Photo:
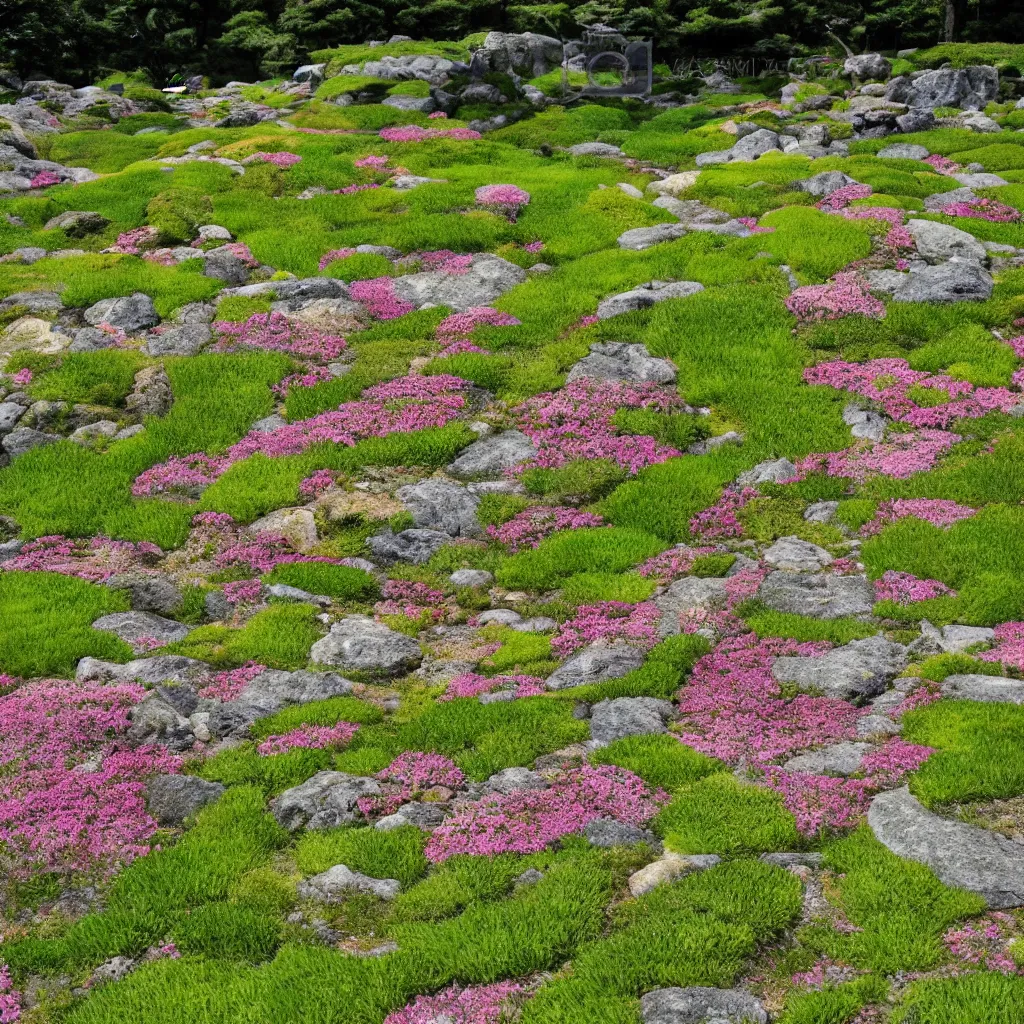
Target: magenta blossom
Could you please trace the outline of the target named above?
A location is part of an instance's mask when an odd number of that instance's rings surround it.
[[[916,518],[945,529],[976,515],[976,510],[949,500],[923,499],[893,499],[880,502],[876,511],[875,518],[861,528],[861,535],[870,536],[877,534],[886,526],[908,517]]]
[[[993,649],[979,653],[977,657],[983,660],[1002,663],[1005,667],[1024,673],[1024,622],[1008,622],[996,626],[994,630],[996,645]]]
[[[518,983],[506,981],[465,988],[454,985],[432,996],[419,995],[412,1004],[392,1013],[384,1020],[384,1024],[477,1024],[499,1024],[507,1019],[506,1014],[510,1004],[524,991]]]
[[[511,520],[497,527],[492,525],[487,527],[488,535],[505,546],[513,553],[528,547],[536,548],[544,538],[560,530],[604,526],[604,520],[600,515],[568,507],[532,506],[519,513]]]
[[[238,668],[210,674],[205,681],[205,685],[199,689],[199,696],[208,699],[214,699],[224,701],[231,701],[237,699],[250,682],[265,671],[267,666],[251,661]]]
[[[339,336],[324,334],[307,324],[289,320],[284,314],[276,312],[254,314],[242,323],[218,321],[213,324],[214,329],[239,346],[282,352],[298,357],[328,361],[337,359],[346,348],[346,340]]]
[[[657,628],[661,613],[658,607],[652,602],[632,604],[616,601],[608,601],[578,607],[574,618],[561,625],[556,636],[551,642],[552,649],[558,657],[564,658],[583,647],[598,640],[621,640],[646,650],[654,646],[658,639]]]
[[[803,286],[794,290],[785,300],[787,309],[802,322],[836,319],[853,314],[882,319],[885,315],[885,305],[869,293],[865,282],[854,272],[843,272],[835,275],[829,284]]]
[[[321,749],[340,749],[348,745],[359,728],[359,725],[342,721],[333,726],[303,725],[285,734],[274,734],[269,736],[258,746],[257,751],[260,756],[269,756],[283,753],[296,748]]]
[[[542,678],[525,675],[501,675],[489,677],[472,673],[466,673],[452,679],[448,684],[446,691],[436,699],[440,701],[447,701],[460,698],[466,698],[503,691],[511,693],[515,699],[542,695],[547,692]]]
[[[911,574],[890,570],[883,573],[882,577],[874,582],[875,596],[877,601],[892,601],[899,604],[906,604],[948,596],[955,597],[957,593],[938,580],[921,579]]]

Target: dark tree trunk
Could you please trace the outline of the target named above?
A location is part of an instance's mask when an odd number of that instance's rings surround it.
[[[945,17],[943,41],[948,43],[958,41],[967,18],[967,0],[946,0],[945,7]]]

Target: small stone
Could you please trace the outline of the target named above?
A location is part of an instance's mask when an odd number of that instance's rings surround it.
[[[610,848],[620,846],[630,846],[643,842],[660,851],[662,845],[654,833],[610,818],[599,818],[592,821],[585,827],[584,832],[590,845],[601,848]]]
[[[909,659],[905,647],[891,642],[880,635],[860,640],[856,640],[816,657],[780,657],[772,664],[772,676],[779,681],[795,683],[800,688],[818,690],[826,696],[845,700],[866,699],[881,693],[887,688],[888,682],[906,668]]]
[[[737,483],[741,486],[757,486],[764,483],[779,483],[797,476],[797,468],[789,459],[782,458],[777,460],[771,460],[760,463],[752,469],[740,474],[737,479]]]
[[[399,633],[368,617],[360,615],[350,615],[333,624],[327,636],[313,644],[310,653],[311,661],[353,670],[392,675],[400,675],[419,666],[423,658],[419,644],[409,636]]]
[[[513,792],[544,789],[548,788],[548,782],[540,775],[535,772],[523,767],[511,767],[498,772],[487,779],[485,786],[488,791],[507,795]]]
[[[151,779],[148,784],[148,810],[160,824],[177,826],[194,815],[203,807],[217,800],[226,790],[222,784],[206,780],[197,776],[179,775],[160,775]]]
[[[794,772],[840,776],[848,776],[857,772],[860,768],[864,755],[871,750],[871,744],[847,741],[818,749],[789,759],[783,766],[786,770]]]
[[[1024,704],[1024,681],[1015,679],[977,674],[957,674],[946,677],[941,684],[941,692],[944,697],[990,703],[1001,703]]]
[[[159,615],[146,612],[130,611],[109,614],[101,617],[92,624],[94,629],[111,632],[132,646],[136,646],[140,640],[144,641],[155,639],[163,645],[183,640],[191,631],[191,627]]]
[[[489,586],[494,580],[493,574],[485,570],[467,569],[462,569],[454,571],[449,577],[449,581],[454,585],[460,587],[482,587]]]
[[[353,871],[343,864],[339,864],[298,884],[297,891],[301,898],[315,900],[329,904],[343,902],[351,892],[369,893],[383,900],[393,900],[400,890],[401,884],[397,879],[377,879]]]
[[[681,855],[671,852],[665,852],[660,859],[642,868],[630,876],[628,883],[631,894],[635,897],[639,897],[659,886],[673,881],[687,874],[708,869],[719,863],[721,858],[716,855]]]
[[[768,1016],[762,1005],[754,996],[740,990],[731,990],[706,987],[690,987],[686,988],[664,988],[651,991],[641,998],[641,1017],[644,1024],[767,1024]]]
[[[600,701],[593,708],[590,721],[591,738],[599,744],[606,745],[627,736],[655,734],[666,732],[666,723],[673,715],[675,710],[671,702],[650,697],[622,697]]]
[[[640,667],[645,660],[643,652],[637,648],[622,642],[616,642],[608,645],[593,644],[580,651],[558,668],[546,681],[547,688],[554,691],[619,678]]]
[[[782,537],[763,553],[764,562],[772,568],[800,572],[812,572],[822,569],[833,561],[831,554],[821,547],[794,536]]]

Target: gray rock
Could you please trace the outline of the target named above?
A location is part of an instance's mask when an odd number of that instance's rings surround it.
[[[439,271],[426,271],[402,276],[394,279],[394,290],[398,298],[420,308],[429,303],[447,306],[458,312],[463,312],[469,308],[488,304],[515,286],[524,282],[528,278],[525,270],[493,254],[477,253],[466,273],[454,275]]]
[[[463,486],[435,478],[430,478],[399,488],[396,494],[412,515],[416,528],[440,531],[452,537],[479,537],[482,531],[476,512],[481,499],[471,493]]]
[[[397,176],[391,179],[391,187],[397,190],[404,191],[413,189],[425,184],[436,183],[443,183],[445,179],[430,178],[432,177],[407,174]]]
[[[901,725],[884,715],[878,714],[870,714],[858,718],[856,725],[856,735],[860,738],[882,738],[897,735],[901,732]]]
[[[328,635],[312,646],[310,656],[313,661],[348,669],[390,675],[399,675],[418,667],[423,659],[419,644],[409,636],[394,631],[366,616],[350,615],[333,624]]]
[[[123,330],[128,336],[159,323],[159,318],[152,300],[148,295],[140,292],[126,297],[101,300],[87,309],[83,315],[87,323],[94,327],[102,323],[106,323]]]
[[[958,674],[946,677],[941,684],[941,691],[944,697],[984,702],[1024,704],[1024,681],[1015,679],[977,674]]]
[[[843,417],[844,422],[851,427],[851,433],[854,437],[880,441],[884,436],[889,421],[882,415],[874,411],[861,409],[855,403],[850,403],[844,408]],[[884,271],[874,273],[890,273]]]
[[[292,76],[293,81],[301,83],[306,82],[310,84],[311,88],[316,89],[323,81],[326,64],[321,63],[319,64],[303,65],[296,69]]]
[[[609,848],[634,845],[641,842],[646,843],[660,853],[661,843],[653,832],[609,818],[599,818],[590,822],[584,829],[584,833],[590,845],[601,848]]]
[[[353,687],[352,682],[335,673],[300,670],[292,672],[268,669],[251,680],[240,694],[238,700],[261,708],[265,714],[271,714],[289,705],[300,705],[351,694]]]
[[[127,643],[134,646],[142,638],[155,638],[163,645],[183,640],[191,631],[191,627],[179,622],[148,612],[130,611],[108,614],[98,619],[92,624],[94,629],[111,632]]]
[[[159,691],[154,690],[149,692],[130,713],[131,723],[126,733],[127,742],[133,747],[159,745],[177,752],[183,752],[191,749],[196,739],[191,722]]]
[[[409,802],[399,807],[398,811],[379,820],[375,823],[374,827],[383,831],[388,831],[395,828],[413,826],[425,831],[430,831],[442,823],[446,815],[446,806],[437,803]]]
[[[929,155],[929,150],[925,146],[907,143],[893,143],[878,151],[875,156],[884,159],[897,159],[922,160]]]
[[[627,182],[620,182],[615,185],[618,189],[628,196],[635,199],[643,199],[644,193],[637,187]]]
[[[270,801],[270,809],[278,823],[291,832],[304,827],[312,830],[333,828],[363,819],[356,803],[360,797],[381,795],[380,786],[375,779],[331,771],[321,771],[296,787],[286,790]]]
[[[603,300],[598,304],[596,315],[602,320],[626,313],[648,308],[658,303],[672,299],[685,298],[703,291],[704,287],[701,283],[684,281],[668,283],[651,282],[626,292],[617,294]]]
[[[668,385],[676,382],[677,372],[675,366],[667,359],[652,357],[644,344],[612,343],[595,343],[590,346],[590,354],[573,365],[567,376],[567,383],[582,378],[644,382]]]
[[[167,577],[158,575],[145,575],[141,573],[131,573],[112,576],[105,582],[110,589],[126,591],[130,599],[132,610],[143,612],[151,612],[166,616],[173,614],[181,608],[184,602],[184,598],[180,590]]]
[[[315,595],[296,587],[283,584],[272,584],[266,587],[266,593],[281,600],[300,603],[309,603],[325,608],[332,604],[332,599],[325,595]]]
[[[488,791],[506,795],[516,791],[547,789],[549,784],[541,775],[524,767],[510,767],[496,773],[486,780],[485,786]]]
[[[397,879],[376,879],[351,870],[345,864],[338,864],[319,874],[299,883],[297,887],[298,895],[304,899],[310,899],[326,903],[341,903],[353,892],[369,893],[383,900],[395,899],[402,885]]]
[[[946,263],[927,267],[908,275],[893,295],[893,300],[901,302],[938,302],[979,301],[986,300],[992,295],[993,283],[991,275],[977,263],[952,261]]]
[[[911,219],[907,222],[907,228],[913,238],[919,255],[931,262],[945,261],[955,257],[980,263],[985,259],[987,254],[983,245],[969,233],[947,224],[929,220]]]
[[[765,128],[761,128],[738,140],[731,150],[730,162],[742,162],[753,161],[768,152],[780,150],[779,135],[775,132]]]
[[[135,375],[133,391],[125,399],[125,406],[128,411],[138,416],[164,416],[171,410],[174,398],[170,380],[161,364],[144,368]]]
[[[462,479],[470,479],[482,477],[498,477],[506,470],[536,458],[537,450],[530,439],[523,433],[513,430],[507,430],[501,433],[484,438],[470,445],[449,465],[448,470],[451,474]]]
[[[204,261],[203,275],[209,278],[223,281],[230,286],[242,286],[248,280],[251,271],[249,266],[233,252],[224,246],[207,251]]]
[[[546,681],[547,688],[554,691],[620,678],[641,667],[645,659],[641,650],[623,642],[617,642],[607,645],[593,644],[580,651],[558,668]]]
[[[644,250],[658,244],[680,238],[688,232],[685,225],[677,223],[665,223],[646,227],[640,227],[627,230],[617,238],[617,243],[620,248],[636,251]]]
[[[386,564],[402,561],[414,564],[424,564],[443,546],[453,539],[447,534],[439,531],[414,528],[395,533],[389,529],[367,539],[367,545],[381,563]]]
[[[992,909],[1005,909],[1024,905],[1024,855],[1019,844],[987,830],[961,822],[948,820],[928,811],[911,795],[908,786],[875,796],[868,814],[868,822],[878,840],[896,855],[927,865],[945,884],[978,893]]]
[[[857,772],[860,768],[864,755],[872,749],[869,743],[847,741],[821,748],[789,759],[783,766],[786,770],[800,773],[821,774],[839,776],[848,776]]]
[[[894,270],[881,269],[883,270],[870,270],[866,272],[865,276],[869,289],[873,292],[891,296],[902,284],[908,275]]]
[[[932,110],[925,108],[911,108],[906,113],[896,116],[896,126],[899,131],[908,134],[929,130],[935,127],[936,119]]]
[[[792,866],[802,866],[816,869],[822,867],[824,859],[822,854],[813,852],[775,852],[761,854],[758,859],[763,863],[782,868],[788,868]]]
[[[817,197],[824,197],[848,185],[857,183],[855,179],[840,171],[824,171],[806,179],[797,180],[792,183],[795,188]]]
[[[1004,129],[992,118],[980,112],[974,112],[961,115],[958,119],[960,125],[975,132],[982,133],[999,133]]]
[[[74,340],[68,348],[69,352],[88,352],[104,350],[115,346],[115,338],[110,334],[95,328],[88,327],[74,330]]]
[[[764,561],[770,568],[802,572],[813,572],[823,568],[833,561],[831,554],[823,548],[794,536],[782,537],[764,552]]]
[[[688,228],[693,228],[699,225],[709,225],[726,223],[731,219],[729,214],[719,209],[709,206],[698,200],[683,200],[671,195],[663,194],[653,201],[654,206],[663,209],[677,217],[680,222]]]
[[[844,617],[870,614],[874,605],[874,591],[869,581],[864,576],[839,576],[828,574],[801,574],[783,571],[774,571],[766,578],[759,588],[758,597],[773,610],[828,620]]]
[[[462,91],[460,98],[462,103],[487,104],[499,104],[507,100],[498,87],[484,82],[469,84]]]
[[[134,660],[124,664],[108,662],[89,657],[79,660],[76,671],[75,680],[94,680],[122,682],[133,681],[153,685],[164,683],[188,684],[196,681],[213,670],[208,663],[179,655],[159,655],[154,657]]]
[[[740,474],[737,478],[737,482],[741,487],[756,486],[765,483],[780,483],[792,478],[798,473],[796,467],[789,459],[781,458],[777,460],[771,460],[760,463],[751,469]]]
[[[100,965],[92,974],[90,980],[90,985],[94,986],[110,982],[118,982],[130,974],[137,968],[137,960],[124,956],[116,956]]]
[[[957,107],[964,109],[982,109],[998,96],[999,76],[995,68],[987,66],[976,66],[963,69],[944,68],[925,72],[916,76],[899,76],[891,81],[886,91],[886,99],[916,108]]]
[[[15,306],[24,306],[32,312],[58,311],[64,308],[58,293],[44,290],[29,290],[10,294],[0,302],[0,311],[5,311]]]
[[[977,644],[992,642],[995,636],[994,631],[988,627],[981,627],[954,625],[948,625],[941,630],[941,647],[948,652],[961,652]]]
[[[978,172],[973,173],[953,174],[954,179],[964,186],[972,189],[998,187],[1009,184],[1005,179],[998,175],[990,173]]]
[[[941,212],[942,207],[961,202],[975,202],[979,197],[971,188],[961,187],[946,192],[932,194],[924,199],[925,209],[930,212]]]
[[[66,211],[48,220],[44,226],[44,230],[61,230],[70,237],[81,238],[101,230],[110,223],[109,219],[96,212],[80,211]]]
[[[7,433],[13,429],[26,411],[25,407],[19,404],[11,402],[0,402],[0,433]]]
[[[601,701],[593,707],[590,722],[591,738],[603,746],[628,736],[661,733],[666,731],[666,723],[675,712],[671,702],[650,697],[623,697]]]
[[[845,58],[843,69],[845,73],[859,79],[887,79],[891,73],[892,67],[890,61],[878,53],[866,53]]]
[[[171,356],[195,356],[211,341],[212,335],[211,328],[206,324],[182,324],[167,326],[148,333],[143,347],[146,354],[156,357]]]
[[[804,520],[810,522],[824,523],[826,524],[831,523],[834,519],[839,506],[839,501],[821,501],[813,503],[807,507],[803,514]]]
[[[490,623],[495,623],[507,626],[513,626],[518,624],[523,621],[521,615],[514,610],[501,608],[487,610],[479,615],[477,621],[482,625],[486,625]]]
[[[909,661],[906,648],[878,635],[853,641],[817,657],[779,657],[772,665],[772,676],[781,682],[792,682],[802,689],[815,689],[826,696],[847,700],[855,700],[873,697],[886,689],[890,680],[906,668]]]
[[[437,109],[437,105],[431,96],[420,97],[411,95],[399,95],[387,96],[382,102],[383,105],[405,112],[430,113]]]
[[[616,158],[624,157],[625,155],[619,147],[609,144],[597,142],[587,142],[574,145],[568,148],[568,152],[575,156],[592,156]]]
[[[493,574],[485,570],[463,569],[454,571],[449,577],[449,581],[457,587],[480,587],[489,586],[494,580]]]
[[[517,33],[489,32],[485,38],[482,48],[477,53],[482,55],[489,71],[518,74],[527,79],[539,77],[560,66],[563,58],[563,45],[559,39],[531,32]]]
[[[768,1017],[760,1002],[751,995],[740,990],[730,990],[705,987],[663,988],[649,992],[641,998],[641,1016],[644,1024],[767,1024]]]
[[[180,825],[208,804],[217,800],[225,791],[225,787],[219,783],[205,780],[196,776],[178,775],[159,775],[150,780],[147,787],[148,807],[150,814],[162,825]]]
[[[13,458],[24,454],[32,449],[52,444],[63,439],[59,435],[47,433],[25,427],[19,427],[6,434],[0,442],[0,446],[7,454]]]
[[[714,577],[707,578],[685,577],[672,583],[665,592],[655,599],[655,603],[662,614],[659,624],[659,637],[678,635],[681,631],[680,616],[686,612],[694,610],[716,611],[725,608],[728,593],[726,579]]]

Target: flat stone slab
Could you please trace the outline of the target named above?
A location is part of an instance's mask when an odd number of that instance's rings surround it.
[[[941,692],[944,697],[984,702],[1024,704],[1024,681],[1015,679],[977,674],[958,674],[946,677],[941,684]]]
[[[844,742],[815,750],[789,759],[783,766],[786,770],[804,773],[849,776],[858,771],[865,754],[872,749],[870,744],[861,742]]]
[[[868,814],[868,822],[876,837],[890,850],[899,856],[925,864],[947,885],[966,889],[981,895],[991,909],[1006,909],[1024,905],[1024,846],[982,828],[943,818],[927,810],[910,792],[907,786],[875,796]]]
[[[880,635],[855,641],[816,657],[778,657],[772,665],[772,676],[780,682],[792,682],[800,688],[817,690],[826,696],[847,700],[866,699],[881,693],[887,688],[889,681],[905,669],[910,659],[904,646],[890,642]]]
[[[558,668],[545,682],[549,690],[560,690],[619,678],[642,666],[645,659],[642,650],[625,643],[619,642],[606,645],[594,644],[583,649]]]
[[[768,1016],[761,1004],[754,996],[740,990],[730,990],[696,986],[685,988],[666,988],[653,990],[641,998],[641,1016],[644,1024],[767,1024]]]
[[[591,738],[603,746],[628,736],[661,733],[666,731],[665,724],[673,714],[674,708],[671,702],[650,697],[623,697],[601,701],[593,707],[590,722]]]
[[[422,652],[417,641],[405,634],[395,631],[367,616],[350,615],[333,624],[327,636],[313,644],[310,653],[311,660],[323,664],[346,668],[350,670],[396,675],[415,669],[422,662]]]
[[[113,633],[134,648],[143,650],[152,645],[147,641],[159,641],[159,647],[182,640],[191,632],[191,627],[179,622],[151,613],[135,611],[106,614],[92,623],[94,629]]]
[[[774,610],[827,620],[850,616],[871,614],[874,603],[874,593],[870,582],[863,576],[839,576],[825,573],[819,574],[794,573],[780,570],[770,574],[761,585],[758,595],[765,604]]]

